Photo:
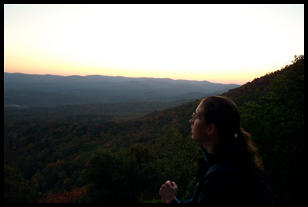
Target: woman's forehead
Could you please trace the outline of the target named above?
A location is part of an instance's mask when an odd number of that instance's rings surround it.
[[[202,110],[202,106],[205,99],[202,99],[198,106],[197,105],[196,112],[200,112]]]

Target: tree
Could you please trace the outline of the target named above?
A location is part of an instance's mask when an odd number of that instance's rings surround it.
[[[24,179],[20,170],[18,167],[6,164],[4,166],[4,198],[5,202],[12,203],[21,203],[19,202],[28,203],[32,203],[37,201],[37,195],[32,187],[30,186],[28,181]]]

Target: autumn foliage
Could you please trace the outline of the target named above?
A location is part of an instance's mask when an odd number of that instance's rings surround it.
[[[79,188],[78,187],[74,187],[71,191],[67,192],[67,191],[55,193],[48,193],[45,198],[42,199],[38,202],[43,203],[69,203],[76,202],[87,194],[87,188],[88,187],[84,186]]]

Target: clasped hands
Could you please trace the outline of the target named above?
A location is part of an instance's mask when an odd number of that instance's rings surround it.
[[[159,193],[163,202],[165,203],[169,203],[176,199],[176,195],[178,190],[178,187],[175,182],[167,180],[164,184],[161,185]]]

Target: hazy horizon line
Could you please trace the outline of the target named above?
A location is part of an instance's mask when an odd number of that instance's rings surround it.
[[[93,76],[112,77],[119,77],[137,79],[166,79],[178,81],[189,81],[202,82],[206,82],[218,84],[229,84],[238,85],[242,85],[248,82],[250,81],[246,81],[245,83],[224,82],[217,82],[206,80],[202,80],[184,79],[178,79],[167,77],[148,77],[144,76],[136,77],[127,76],[119,75],[103,75],[99,74],[83,75],[61,75],[57,74],[41,73],[32,73],[14,72],[5,72],[4,70],[4,73],[12,74],[16,74],[35,75],[40,75],[51,76],[70,77],[77,76],[82,77]]]

